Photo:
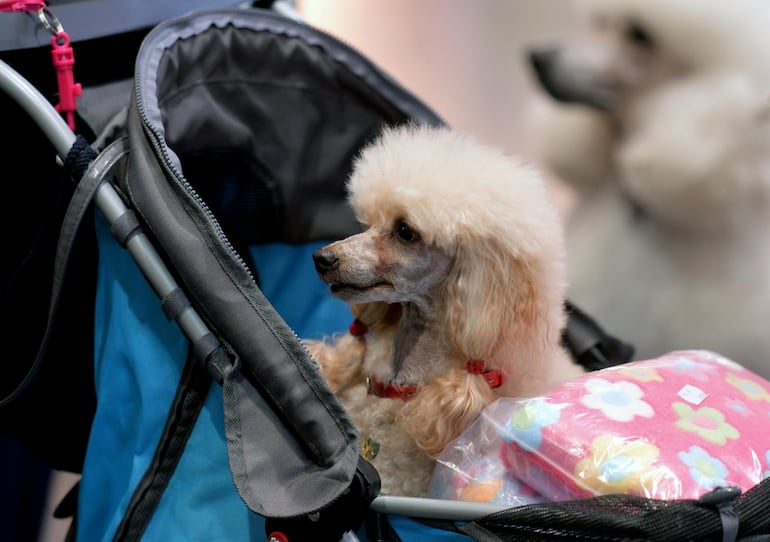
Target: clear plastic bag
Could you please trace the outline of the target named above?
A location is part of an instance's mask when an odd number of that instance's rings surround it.
[[[737,486],[748,490],[770,474],[770,383],[732,361],[708,351],[676,351],[656,359],[635,362],[586,374],[544,396],[525,399],[500,399],[488,406],[477,421],[441,454],[434,476],[431,495],[472,501],[491,495],[490,501],[513,505],[544,500],[560,500],[616,493],[663,499],[697,498],[716,487]],[[486,493],[475,487],[487,483]]]

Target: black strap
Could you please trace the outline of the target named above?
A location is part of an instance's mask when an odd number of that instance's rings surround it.
[[[734,507],[735,500],[741,493],[740,487],[719,487],[701,497],[699,501],[706,506],[713,507],[717,509],[722,528],[722,542],[735,542],[738,538],[738,534],[740,523],[738,514]]]
[[[86,180],[82,180],[88,166],[96,157],[96,153],[82,136],[78,136],[63,162],[66,170],[77,184],[65,214],[60,232],[54,264],[52,286],[46,327],[34,360],[27,372],[16,387],[6,396],[0,399],[0,407],[7,405],[16,399],[28,386],[36,375],[46,351],[51,335],[58,308],[61,291],[75,239],[83,218],[102,179],[86,177]]]
[[[78,135],[63,162],[63,166],[66,174],[72,178],[78,184],[87,170],[90,164],[96,157],[97,154],[83,136]]]
[[[150,464],[136,487],[113,540],[123,542],[140,540],[149,523],[178,464],[201,411],[212,381],[204,367],[190,350],[160,439]]]
[[[565,305],[568,321],[562,335],[562,343],[576,362],[587,370],[592,371],[628,362],[632,360],[634,352],[633,346],[607,333],[597,322],[567,299]]]

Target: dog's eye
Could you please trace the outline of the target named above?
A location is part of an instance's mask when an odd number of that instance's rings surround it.
[[[652,37],[646,29],[641,24],[634,22],[630,22],[626,28],[625,34],[627,39],[633,44],[647,48],[653,47],[654,43]]]
[[[413,230],[404,222],[397,222],[395,231],[398,238],[405,242],[410,243],[417,241],[419,239],[419,235]]]

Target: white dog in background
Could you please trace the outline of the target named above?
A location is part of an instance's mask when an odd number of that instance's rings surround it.
[[[638,359],[681,348],[708,348],[732,358],[770,378],[770,106],[770,2],[762,0],[584,0],[576,5],[588,31],[583,37],[530,51],[530,62],[543,88],[560,102],[570,103],[540,125],[544,160],[558,176],[575,185],[578,199],[567,226],[571,300],[597,319],[608,331],[635,345]]]

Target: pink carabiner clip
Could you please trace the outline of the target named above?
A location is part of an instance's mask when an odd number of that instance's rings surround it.
[[[82,93],[82,86],[74,81],[74,57],[73,50],[70,46],[70,38],[63,30],[52,35],[52,60],[56,71],[60,102],[55,107],[56,111],[64,115],[69,126],[74,132],[75,122],[74,113],[77,107],[77,99]]]
[[[0,12],[35,12],[46,7],[45,2],[41,1],[9,0],[5,1],[0,1]]]

